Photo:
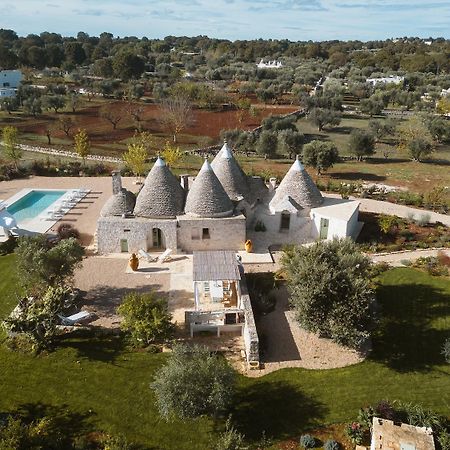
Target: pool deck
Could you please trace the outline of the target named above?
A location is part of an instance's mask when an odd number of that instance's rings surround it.
[[[96,228],[96,224],[102,207],[112,194],[112,188],[111,177],[44,177],[34,176],[26,179],[20,179],[0,182],[0,199],[4,201],[14,196],[24,189],[32,189],[41,190],[50,189],[57,190],[86,189],[90,191],[87,196],[78,203],[75,207],[71,209],[59,220],[55,222],[42,221],[49,232],[56,232],[57,227],[62,223],[68,223],[78,229],[80,233],[83,245],[87,246],[91,245]],[[135,192],[140,188],[133,183],[134,177],[122,177],[122,181],[123,187]]]

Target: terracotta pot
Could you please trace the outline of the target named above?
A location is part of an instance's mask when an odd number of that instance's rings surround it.
[[[247,241],[246,239],[245,245],[245,249],[247,253],[251,253],[252,251],[253,245],[251,240],[249,238]]]
[[[129,265],[132,270],[133,271],[137,271],[137,270],[139,266],[139,260],[137,256],[133,253],[129,259]]]

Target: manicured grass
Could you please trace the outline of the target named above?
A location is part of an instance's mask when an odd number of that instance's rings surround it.
[[[419,271],[405,268],[392,270],[382,275],[379,299],[383,319],[374,338],[374,351],[369,361],[350,367],[327,371],[313,371],[301,369],[286,369],[255,379],[239,377],[239,390],[232,412],[234,421],[250,441],[258,440],[263,432],[277,440],[295,436],[320,424],[348,421],[354,418],[360,406],[382,399],[398,399],[420,403],[444,414],[449,412],[450,370],[439,353],[446,332],[450,330],[449,304],[450,280],[431,277]],[[54,353],[36,357],[12,352],[0,346],[0,411],[13,411],[20,407],[30,410],[40,404],[71,411],[74,415],[74,425],[80,429],[100,429],[122,434],[148,448],[181,449],[200,449],[211,448],[211,439],[223,423],[215,425],[211,420],[201,419],[195,421],[166,423],[159,419],[152,394],[148,386],[156,369],[164,362],[166,356],[127,351],[120,339],[107,337],[78,338],[64,339]],[[0,286],[2,293],[0,313],[3,317],[15,305],[10,296],[15,286],[13,257],[0,257]]]

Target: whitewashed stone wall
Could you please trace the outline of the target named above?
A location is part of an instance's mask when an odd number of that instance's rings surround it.
[[[140,249],[149,250],[152,245],[152,229],[157,228],[161,229],[165,248],[171,248],[175,254],[177,250],[177,223],[176,219],[161,219],[157,220],[134,218],[110,217],[99,218],[97,225],[97,243],[98,253],[102,254],[111,253],[117,253],[121,252],[121,248],[120,241],[125,238],[128,242],[128,252],[136,252]]]
[[[186,215],[178,217],[178,247],[184,251],[189,252],[200,250],[243,250],[246,238],[246,221],[243,215],[225,218],[196,218]],[[209,238],[203,239],[202,234],[203,228],[208,228],[209,232]]]

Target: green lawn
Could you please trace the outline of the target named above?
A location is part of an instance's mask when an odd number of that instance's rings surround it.
[[[240,377],[239,390],[232,413],[234,420],[251,441],[259,439],[263,430],[276,440],[294,436],[319,424],[327,424],[351,420],[362,405],[382,399],[399,399],[420,403],[447,415],[450,409],[450,369],[438,352],[445,335],[450,329],[450,280],[431,277],[419,271],[405,268],[392,270],[382,275],[379,296],[383,317],[374,340],[374,352],[368,361],[352,367],[327,371],[312,371],[300,369],[285,369],[257,379]],[[156,369],[164,362],[166,356],[162,354],[132,353],[125,349],[120,338],[72,338],[62,341],[57,351],[50,354],[37,357],[11,352],[0,346],[0,412],[19,409],[54,408],[58,411],[70,410],[73,417],[72,426],[76,429],[101,429],[126,435],[130,440],[143,444],[145,448],[200,449],[211,448],[210,442],[217,428],[212,421],[204,419],[184,423],[178,422],[167,424],[159,419],[155,409],[153,396],[148,386]],[[0,257],[0,316],[4,316],[14,306],[13,293],[15,286],[13,256]]]

